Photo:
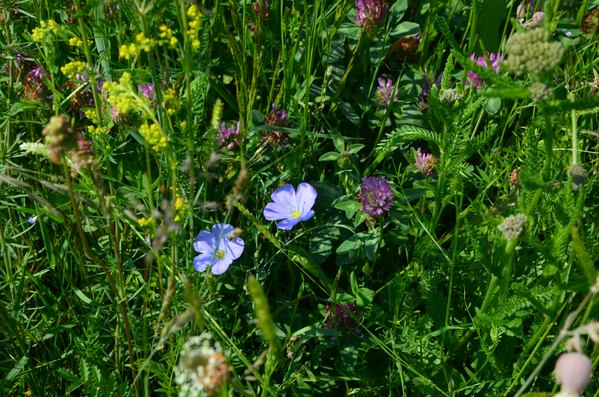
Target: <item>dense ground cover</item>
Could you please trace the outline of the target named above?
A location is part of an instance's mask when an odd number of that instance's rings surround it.
[[[599,362],[599,324],[597,259],[599,252],[598,163],[599,116],[599,1],[430,0],[284,1],[1,0],[0,5],[0,250],[0,394],[12,396],[288,395],[439,396],[496,395],[599,395],[599,379],[587,379]]]

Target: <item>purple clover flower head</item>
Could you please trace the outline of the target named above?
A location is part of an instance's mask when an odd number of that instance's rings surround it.
[[[365,213],[373,217],[377,217],[389,211],[394,206],[394,194],[390,186],[385,177],[363,177],[360,194],[357,196],[362,206]]]
[[[141,84],[138,84],[137,88],[140,93],[147,99],[151,102],[155,100],[155,92],[154,85],[151,83],[145,83]]]
[[[417,157],[415,161],[415,165],[422,175],[428,176],[432,176],[435,166],[438,162],[437,158],[433,155],[429,153],[423,153],[420,147],[418,147],[417,152]]]
[[[349,332],[360,333],[359,324],[361,321],[364,314],[361,310],[358,309],[354,303],[335,303],[335,309],[332,308],[331,304],[327,303],[325,306],[326,318],[325,323],[325,327],[331,329],[336,329],[341,332]]]
[[[356,0],[356,12],[357,14],[356,21],[365,31],[371,31],[381,24],[387,14],[388,8],[385,0]]]
[[[468,71],[466,85],[470,85],[474,88],[478,89],[482,87],[483,81],[476,73],[472,71]],[[503,58],[501,53],[493,54],[495,53],[489,53],[489,60],[494,71],[499,73],[499,65]],[[472,53],[470,59],[478,64],[482,67],[487,68],[488,66],[486,58],[482,56],[476,57],[475,53]]]
[[[398,101],[397,91],[394,88],[392,79],[384,79],[379,77],[377,81],[378,81],[378,86],[375,94],[378,102],[380,106],[384,108],[388,108],[391,104]]]
[[[219,143],[222,147],[222,145],[226,145],[227,149],[231,150],[238,146],[239,135],[240,131],[240,123],[239,120],[236,124],[232,123],[227,129],[225,121],[221,125],[219,137]]]
[[[228,269],[232,262],[240,257],[244,249],[244,241],[239,237],[232,237],[234,227],[228,224],[218,224],[213,226],[211,232],[205,230],[198,234],[193,244],[195,251],[201,253],[194,258],[193,265],[197,272],[204,272],[208,267],[211,273],[216,275],[224,273]]]
[[[298,185],[297,192],[290,183],[277,189],[272,193],[271,198],[273,201],[267,204],[263,212],[265,218],[270,221],[277,221],[277,228],[284,230],[291,230],[295,225],[301,221],[308,221],[314,214],[313,207],[317,196],[317,192],[315,188],[307,183],[303,182]]]
[[[275,146],[286,147],[290,144],[290,135],[282,131],[277,131],[263,130],[261,133],[261,141]],[[265,125],[285,127],[287,126],[287,118],[288,116],[286,110],[282,108],[278,109],[275,103],[273,103],[270,111],[264,122]]]

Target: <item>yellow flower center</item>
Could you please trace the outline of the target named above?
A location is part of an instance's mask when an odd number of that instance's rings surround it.
[[[225,254],[225,251],[220,249],[218,251],[217,249],[215,256],[219,259],[220,259],[224,258]]]
[[[300,217],[301,213],[300,211],[296,209],[297,210],[293,210],[291,213],[292,218],[296,219]]]

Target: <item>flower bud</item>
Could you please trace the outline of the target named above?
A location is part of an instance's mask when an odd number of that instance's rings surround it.
[[[557,360],[554,372],[556,379],[561,386],[562,393],[563,392],[580,395],[588,384],[590,380],[592,372],[592,367],[590,359],[586,356],[577,352],[569,352],[561,355]]]

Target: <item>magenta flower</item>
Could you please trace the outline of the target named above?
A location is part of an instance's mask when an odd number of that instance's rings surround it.
[[[375,96],[376,94],[377,101],[381,107],[388,108],[392,102],[397,102],[398,100],[397,92],[394,88],[392,79],[384,79],[379,77],[377,81],[378,81],[378,85]]]
[[[390,210],[394,204],[394,195],[391,187],[384,177],[364,177],[362,181],[360,194],[357,196],[362,206],[365,213],[373,217],[377,217]]]
[[[197,272],[203,272],[209,267],[211,274],[223,274],[229,267],[234,260],[239,258],[243,252],[244,248],[244,241],[239,237],[231,237],[234,230],[233,226],[226,224],[219,224],[214,225],[211,232],[203,231],[198,234],[193,244],[195,251],[201,253],[194,258],[193,265]]]
[[[432,176],[433,172],[435,166],[438,162],[437,158],[433,155],[429,153],[423,153],[420,147],[418,147],[417,152],[417,157],[415,163],[416,168],[420,171],[420,173],[426,176]]]
[[[356,0],[356,10],[357,16],[356,21],[364,30],[368,31],[372,30],[381,24],[385,17],[388,10],[385,0]]]
[[[482,87],[483,81],[476,73],[472,71],[468,71],[466,84],[478,89]],[[495,53],[489,53],[489,60],[494,71],[499,73],[499,65],[503,58],[501,53],[493,54]],[[488,66],[486,58],[482,56],[476,57],[474,53],[472,53],[470,59],[478,64],[482,67],[487,68]]]
[[[219,137],[219,143],[221,146],[226,145],[227,149],[231,150],[238,146],[240,127],[240,122],[237,122],[236,125],[232,122],[227,129],[225,122],[224,121],[221,125]]]
[[[290,136],[284,131],[262,130],[261,133],[261,141],[275,146],[284,147],[288,146],[290,142]],[[273,103],[270,111],[264,122],[265,125],[274,126],[287,127],[287,113],[285,109],[278,109],[275,103]]]
[[[333,328],[341,332],[349,332],[360,333],[359,325],[364,315],[362,311],[358,309],[354,303],[335,303],[335,309],[332,308],[331,304],[327,303],[325,305],[326,318],[325,323],[325,327],[331,329]]]
[[[151,102],[154,101],[156,96],[154,86],[152,83],[145,83],[141,84],[138,84],[137,88],[140,93],[147,99]]]
[[[291,183],[277,189],[272,193],[271,198],[273,201],[267,204],[263,212],[265,218],[270,221],[277,221],[277,227],[283,230],[291,230],[295,225],[301,221],[308,221],[314,214],[313,208],[317,194],[316,189],[308,183],[303,182],[298,185],[297,193]]]

